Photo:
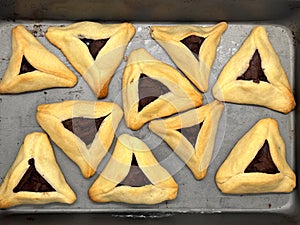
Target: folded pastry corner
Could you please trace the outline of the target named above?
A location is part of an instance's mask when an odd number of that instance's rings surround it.
[[[264,27],[256,26],[251,32],[240,48],[232,57],[223,68],[217,81],[213,88],[213,95],[217,100],[245,104],[250,104],[263,106],[283,113],[287,113],[293,110],[296,104],[287,76],[282,66],[278,56],[269,40],[268,35]]]
[[[205,92],[208,90],[208,85],[211,68],[213,64],[216,55],[216,51],[222,35],[227,28],[227,22],[221,22],[215,25],[211,26],[181,25],[179,26],[151,26],[151,35],[166,51],[176,65],[191,81],[200,91]]]
[[[71,204],[76,200],[76,195],[67,183],[56,161],[51,144],[50,143],[46,134],[39,132],[35,132],[26,136],[18,154],[14,162],[8,171],[4,180],[0,187],[0,208],[7,208],[23,204],[44,204],[56,202]]]
[[[127,64],[124,70],[122,85],[122,92],[125,120],[127,126],[135,131],[144,125],[145,123],[155,118],[158,118],[166,116],[201,105],[202,103],[202,95],[190,84],[188,80],[181,75],[176,69],[152,57],[146,50],[141,48],[133,51],[130,53]]]
[[[108,92],[108,86],[112,77],[122,60],[127,46],[129,42],[135,33],[135,28],[131,23],[109,24],[102,24],[94,22],[85,21],[83,22],[79,22],[63,27],[49,27],[45,37],[54,45],[60,49],[73,66],[82,76],[98,98],[103,98],[107,96]]]
[[[192,172],[196,180],[197,179],[203,179],[206,175],[212,155],[214,147],[215,139],[217,133],[219,120],[224,108],[224,104],[216,100],[215,101],[195,109],[193,109],[175,116],[164,119],[154,120],[149,123],[149,129],[162,138],[181,159],[185,162],[187,166]]]
[[[56,56],[49,51],[28,31],[20,24],[12,29],[12,51],[8,66],[0,84],[0,93],[4,94],[9,93],[19,93],[33,91],[56,87],[73,87],[77,82],[77,78],[70,69],[63,64]]]
[[[121,134],[118,139],[113,153],[111,158],[102,172],[89,189],[88,194],[91,199],[96,202],[123,202],[133,204],[157,204],[167,200],[172,200],[176,198],[178,189],[178,186],[170,174],[159,164],[146,144],[139,139],[126,134]]]
[[[274,119],[266,118],[259,121],[239,140],[218,170],[216,174],[216,184],[223,193],[234,194],[248,194],[259,193],[282,192],[290,192],[295,188],[296,182],[296,178],[295,174],[289,166],[286,160],[286,151],[285,144],[280,134],[277,121]]]
[[[123,111],[117,104],[110,102],[99,102],[70,100],[65,102],[38,105],[36,117],[39,124],[56,144],[63,150],[66,155],[78,165],[84,177],[88,178],[94,175],[99,164],[108,151],[113,141],[115,132],[123,115]]]

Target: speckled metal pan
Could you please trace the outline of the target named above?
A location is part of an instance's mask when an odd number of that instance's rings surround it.
[[[97,174],[90,179],[83,178],[77,166],[53,143],[56,158],[68,182],[77,195],[77,201],[72,205],[55,204],[19,206],[5,210],[0,210],[0,220],[10,222],[14,215],[18,214],[15,224],[26,224],[30,218],[33,224],[37,223],[36,215],[45,215],[51,219],[50,213],[58,214],[66,224],[72,221],[65,218],[65,213],[81,214],[91,218],[95,215],[101,215],[109,225],[123,218],[109,217],[114,214],[123,217],[164,217],[165,223],[177,223],[182,220],[173,221],[177,214],[187,214],[198,215],[200,220],[203,213],[213,213],[217,215],[230,213],[234,215],[242,213],[263,213],[267,215],[287,215],[297,207],[298,196],[297,190],[287,194],[228,195],[222,194],[215,184],[215,175],[217,170],[237,141],[261,118],[270,117],[277,119],[281,133],[286,145],[287,160],[292,169],[297,172],[296,164],[295,127],[295,111],[285,115],[263,107],[225,103],[224,111],[220,121],[212,160],[206,178],[197,182],[191,173],[182,162],[159,137],[150,132],[146,125],[137,131],[133,131],[126,127],[124,119],[120,124],[115,136],[125,133],[135,136],[147,143],[160,163],[173,175],[179,186],[179,191],[176,199],[155,205],[133,205],[121,203],[94,203],[88,198],[87,191],[105,165],[111,154],[107,155],[98,168]],[[22,24],[37,37],[40,42],[56,55],[71,69],[78,75],[79,83],[73,88],[61,88],[14,95],[0,95],[0,182],[3,180],[21,145],[24,138],[28,133],[41,130],[35,119],[36,108],[38,104],[58,102],[65,100],[96,100],[86,83],[74,69],[60,51],[48,42],[44,36],[48,26],[53,25],[64,25],[72,22],[45,20],[47,21],[10,20],[0,22],[0,77],[2,77],[7,67],[11,51],[11,29],[18,24]],[[155,57],[164,62],[174,66],[168,55],[151,37],[149,32],[151,25],[168,25],[181,23],[146,23],[133,22],[136,28],[136,34],[128,46],[123,61],[116,72],[110,84],[108,97],[102,101],[114,101],[122,106],[121,90],[122,74],[129,54],[133,49],[144,48]],[[223,34],[211,72],[210,85],[211,89],[223,67],[233,54],[237,51],[252,29],[258,23],[240,23],[228,22],[228,29]],[[271,42],[280,59],[292,87],[295,85],[295,47],[292,33],[290,29],[281,25],[265,23],[261,25],[266,28]],[[213,101],[213,97],[210,89],[204,96],[204,103]],[[210,217],[204,216],[206,223],[217,224]],[[196,25],[206,25],[211,23],[198,23],[192,22]],[[92,218],[89,224],[96,224]],[[110,153],[114,150],[112,145]],[[61,224],[58,219],[56,224]]]

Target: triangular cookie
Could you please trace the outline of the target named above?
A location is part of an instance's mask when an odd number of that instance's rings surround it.
[[[76,70],[81,74],[98,98],[103,98],[107,96],[108,92],[108,86],[112,77],[123,58],[126,47],[129,42],[135,33],[135,28],[131,23],[111,24],[102,24],[94,22],[79,22],[63,27],[49,27],[46,36],[48,40],[62,51]]]
[[[286,153],[285,144],[279,132],[278,124],[276,120],[270,118],[266,118],[259,121],[239,140],[217,172],[216,177],[216,181],[217,185],[223,193],[237,194],[256,193],[279,192],[290,192],[295,188],[296,182],[296,176],[287,163],[286,158]]]
[[[158,118],[166,116],[191,108],[196,107],[202,104],[202,95],[174,68],[154,58],[144,49],[136,49],[129,56],[127,64],[124,71],[122,85],[122,93],[125,118],[126,123],[129,128],[136,130],[143,126],[143,124],[155,118]]]
[[[268,35],[263,27],[257,26],[252,31],[249,36],[244,42],[240,48],[225,65],[213,89],[213,94],[218,100],[236,103],[260,105],[280,112],[287,113],[294,109],[295,105],[294,97],[286,74],[282,66],[279,58],[272,46],[268,38]]]
[[[170,174],[159,164],[146,144],[139,139],[126,134],[119,135],[119,137],[111,158],[102,172],[90,188],[88,192],[90,198],[96,202],[124,202],[134,204],[156,204],[167,200],[171,200],[177,197],[178,186]]]
[[[227,28],[227,23],[222,22],[212,26],[205,26],[207,27],[191,25],[171,26],[151,26],[151,35],[167,52],[174,62],[200,91],[204,92],[208,90],[208,84],[211,68],[216,55],[216,51],[223,33]]]
[[[122,109],[116,104],[109,102],[95,102],[71,100],[66,102],[39,105],[36,113],[37,120],[41,127],[48,133],[50,137],[66,154],[70,158],[79,166],[84,177],[88,178],[94,175],[99,164],[102,159],[106,154],[112,144],[115,132],[123,115]]]
[[[57,163],[50,143],[46,134],[38,132],[34,132],[26,136],[14,163],[13,163],[0,187],[0,208],[6,208],[22,204],[43,204],[57,202],[72,204],[76,199],[76,195],[67,183]]]
[[[219,119],[225,106],[220,102],[216,100],[211,103],[206,105],[163,120],[154,120],[149,123],[149,129],[162,138],[187,165],[193,173],[196,179],[201,179],[205,177],[212,155],[214,147],[216,133],[217,133]]]
[[[40,90],[48,88],[59,87],[73,87],[77,82],[77,78],[55,55],[50,52],[30,33],[22,26],[19,25],[12,29],[12,54],[6,71],[0,83],[0,93],[17,93]]]

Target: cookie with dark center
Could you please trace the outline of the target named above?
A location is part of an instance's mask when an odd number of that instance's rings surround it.
[[[67,155],[71,159],[79,166],[84,177],[88,178],[94,175],[99,164],[108,151],[113,142],[116,129],[123,115],[122,109],[116,104],[111,102],[97,101],[89,101],[70,100],[62,102],[38,105],[36,117],[39,124],[51,138]]]
[[[272,193],[285,193],[290,192],[296,187],[296,178],[295,174],[288,164],[286,157],[286,146],[282,136],[281,136],[278,123],[275,119],[269,118],[265,118],[260,120],[251,128],[244,135],[235,145],[216,173],[215,179],[217,185],[223,193],[232,194],[249,194]]]
[[[264,143],[264,144],[250,164],[247,167],[244,172],[247,173],[258,172],[270,174],[274,174],[279,173],[279,172],[276,166],[273,161],[270,153],[268,141],[266,139]]]
[[[214,144],[216,140],[216,136],[218,129],[219,120],[224,108],[224,104],[216,100],[212,102],[200,107],[166,118],[158,120],[154,120],[149,123],[149,129],[157,135],[161,137],[179,157],[192,172],[196,179],[202,179],[205,177],[214,148]]]
[[[94,60],[95,60],[99,52],[105,45],[109,39],[110,38],[96,40],[85,38],[81,38],[80,40],[87,45],[88,48],[90,53],[92,56]]]
[[[12,94],[36,91],[52,88],[65,87],[73,87],[77,82],[77,77],[59,58],[47,49],[27,30],[21,24],[12,29],[12,36],[11,42],[12,46],[11,51],[11,56],[9,60],[9,63],[0,83],[0,94]]]
[[[27,59],[23,56],[22,59],[20,70],[19,75],[30,72],[37,70],[37,69],[30,64]]]
[[[93,91],[97,98],[105,98],[108,94],[110,81],[115,74],[116,70],[123,60],[126,48],[135,33],[135,27],[130,23],[126,23],[103,24],[97,22],[83,21],[62,27],[58,26],[49,27],[45,35],[48,40],[62,51],[74,68],[85,80]]]
[[[17,186],[13,189],[13,192],[16,193],[21,191],[38,192],[52,192],[56,190],[39,174],[35,167],[35,163],[34,158],[31,158],[28,162],[28,163],[30,166],[19,182]]]
[[[187,25],[151,26],[151,35],[167,53],[175,64],[185,75],[200,91],[205,92],[209,89],[209,79],[213,63],[216,56],[218,46],[220,42],[223,33],[227,27],[227,23],[223,22],[210,26]]]
[[[181,42],[186,46],[188,47],[198,61],[199,52],[201,46],[205,40],[205,38],[194,35],[191,35],[185,38],[180,41]]]
[[[295,108],[296,103],[292,89],[289,82],[289,78],[281,64],[281,60],[271,43],[265,28],[261,26],[254,27],[254,28],[238,50],[230,59],[223,68],[212,90],[215,98],[221,101],[242,104],[263,106],[267,108],[287,114]]]
[[[203,122],[200,123],[189,127],[185,127],[177,130],[179,132],[194,146],[192,147],[195,147],[197,140],[198,135],[203,124]]]
[[[152,152],[144,142],[137,138],[126,134],[121,134],[118,138],[114,149],[112,155],[104,168],[98,177],[89,189],[88,194],[91,200],[98,202],[121,202],[133,204],[156,204],[167,200],[171,200],[175,198],[178,190],[178,186],[170,174],[160,164],[154,156]]]
[[[98,132],[99,128],[103,121],[107,116],[103,116],[105,117],[95,118],[96,119],[90,118],[78,117],[69,119],[62,121],[62,123],[66,129],[67,129],[79,137],[87,146],[91,144],[93,141],[97,132]]]
[[[147,122],[153,119],[163,117],[201,105],[202,101],[202,96],[180,72],[173,67],[163,62],[156,59],[145,50],[145,49],[141,48],[131,52],[128,58],[127,65],[124,70],[122,81],[122,96],[126,126],[133,130],[139,129]]]
[[[34,132],[27,135],[26,136],[20,148],[15,160],[12,164],[5,177],[0,185],[0,209],[25,204],[45,204],[57,202],[71,204],[76,200],[76,195],[67,183],[61,170],[56,161],[52,146],[47,135],[42,132]]]
[[[163,84],[159,81],[151,78],[148,76],[144,74],[141,74],[141,75],[138,82],[139,82],[138,85],[139,103],[138,110],[139,112],[146,106],[157,99],[160,95],[161,96],[171,91]]]
[[[269,82],[261,66],[261,59],[258,50],[256,50],[251,60],[250,60],[248,69],[245,72],[245,73],[238,77],[237,80],[251,80],[256,83],[260,83],[260,81]]]
[[[132,160],[131,164],[130,169],[127,175],[117,186],[124,186],[139,187],[151,184],[151,183],[144,173],[138,165],[138,163],[136,159],[135,154],[132,155]]]

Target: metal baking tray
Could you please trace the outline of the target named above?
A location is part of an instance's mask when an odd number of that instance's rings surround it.
[[[126,64],[126,58],[133,49],[145,48],[157,59],[174,66],[167,54],[151,37],[149,33],[151,25],[189,24],[202,25],[214,24],[222,19],[228,22],[228,28],[223,34],[211,72],[210,87],[214,84],[221,70],[228,60],[238,49],[255,25],[261,25],[266,27],[270,40],[279,56],[293,88],[297,101],[299,93],[299,37],[300,1],[275,1],[274,5],[267,1],[259,1],[261,6],[254,17],[248,10],[257,8],[253,3],[229,1],[232,5],[219,1],[213,1],[211,6],[203,1],[178,1],[171,10],[178,15],[177,19],[168,11],[164,14],[159,10],[166,9],[170,1],[150,2],[132,1],[114,1],[98,3],[94,1],[74,1],[73,5],[60,1],[52,1],[45,3],[37,1],[29,1],[23,5],[16,1],[6,1],[0,2],[7,10],[0,11],[0,77],[5,73],[11,52],[11,28],[19,24],[23,25],[36,36],[38,40],[59,58],[78,75],[79,83],[73,88],[58,88],[16,95],[0,95],[0,183],[14,160],[26,134],[41,130],[35,119],[36,105],[44,103],[49,103],[72,99],[96,100],[92,92],[84,81],[74,70],[62,53],[45,39],[44,34],[49,25],[60,25],[88,19],[106,23],[109,22],[130,21],[136,26],[136,34],[129,44],[123,60],[110,84],[108,97],[100,101],[114,101],[121,105],[121,84],[123,70]],[[298,186],[291,194],[223,195],[216,186],[214,178],[216,171],[237,141],[261,118],[270,117],[277,119],[281,134],[286,144],[287,160],[298,177],[299,165],[299,156],[297,152],[299,145],[297,141],[298,107],[292,112],[286,115],[258,106],[242,105],[226,103],[219,125],[213,157],[206,178],[196,182],[191,173],[163,141],[148,130],[147,125],[137,131],[133,131],[126,127],[123,119],[115,136],[125,133],[135,136],[146,142],[162,165],[172,174],[179,185],[178,197],[174,200],[154,205],[133,205],[121,203],[94,203],[88,198],[87,191],[108,161],[109,153],[101,163],[96,174],[90,179],[83,178],[77,166],[53,143],[56,158],[68,182],[77,195],[77,201],[72,205],[56,204],[19,206],[5,210],[0,210],[0,224],[96,224],[100,222],[108,224],[141,222],[141,220],[128,220],[128,218],[141,218],[143,223],[169,223],[180,224],[185,223],[236,224],[242,222],[246,224],[293,224],[300,223],[299,212],[299,193]],[[212,10],[215,5],[220,12],[214,14],[204,11],[201,16],[194,8],[204,6]],[[121,14],[117,14],[116,8],[110,10],[111,14],[105,13],[104,8],[108,9],[115,3],[118,8],[123,7]],[[204,96],[205,103],[213,101],[210,89]],[[83,15],[79,8],[87,9],[91,6],[96,6]],[[239,5],[246,13],[242,14],[233,10]],[[103,13],[96,14],[95,10],[101,8]],[[266,10],[272,5],[274,13]],[[180,7],[190,13],[181,12]],[[110,154],[114,147],[115,141],[111,148]],[[154,7],[155,3],[162,7]],[[137,11],[132,11],[134,6]],[[70,10],[73,6],[74,12]]]

